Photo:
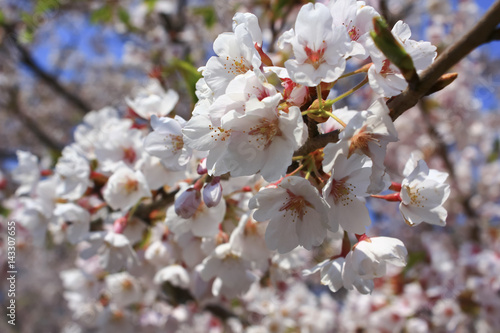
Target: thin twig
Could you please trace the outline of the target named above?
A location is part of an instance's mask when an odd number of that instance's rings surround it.
[[[319,135],[313,138],[309,138],[304,145],[295,152],[293,156],[304,156],[320,148],[324,147],[329,143],[334,143],[339,140],[339,136],[340,130],[336,130],[331,132]]]
[[[58,142],[54,139],[39,126],[39,122],[32,119],[23,112],[19,104],[18,99],[18,92],[17,88],[10,90],[10,102],[6,109],[11,112],[14,116],[18,118],[22,124],[26,127],[39,139],[41,143],[48,147],[57,151],[61,151],[64,147],[63,143]]]
[[[63,86],[56,77],[45,71],[34,59],[29,51],[24,46],[20,44],[12,27],[4,26],[12,44],[17,50],[20,56],[20,61],[31,70],[34,74],[48,85],[54,91],[60,95],[73,105],[83,114],[90,112],[92,108],[89,104]]]
[[[500,21],[500,0],[497,0],[471,30],[456,42],[446,49],[436,60],[432,65],[421,74],[419,83],[412,89],[409,87],[402,93],[389,101],[387,105],[391,111],[391,117],[394,121],[404,112],[417,104],[418,100],[424,96],[433,86],[442,75],[472,51],[479,46],[490,41],[490,36],[497,30],[496,28]]]

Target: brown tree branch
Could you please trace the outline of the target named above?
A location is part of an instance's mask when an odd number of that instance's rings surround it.
[[[294,156],[304,156],[320,148],[324,147],[329,143],[336,143],[339,139],[339,129],[331,132],[319,135],[308,139],[305,144],[296,151],[295,150]]]
[[[83,114],[90,112],[93,108],[86,102],[63,86],[56,77],[45,71],[34,59],[29,51],[24,46],[20,44],[16,36],[16,33],[12,27],[8,26],[4,26],[7,33],[12,44],[18,51],[20,56],[20,61],[31,70],[34,74],[48,85],[55,92],[60,95],[74,106]]]
[[[417,104],[418,100],[424,96],[433,86],[442,75],[472,51],[479,46],[490,41],[490,36],[495,33],[497,27],[500,22],[500,0],[497,0],[472,29],[456,42],[446,49],[429,68],[424,71],[420,77],[420,82],[412,89],[409,87],[402,93],[389,101],[387,104],[391,112],[391,117],[394,121],[404,112]]]
[[[491,33],[489,37],[489,41],[495,41],[500,40],[500,28],[495,29],[492,33]]]
[[[392,120],[396,120],[399,116],[407,110],[416,105],[419,100],[430,92],[441,77],[447,71],[473,50],[483,44],[500,37],[500,29],[496,28],[500,21],[500,0],[497,0],[485,14],[481,20],[466,34],[455,43],[446,49],[428,69],[424,71],[420,77],[420,82],[412,89],[408,88],[401,94],[391,99],[387,102]],[[323,147],[327,144],[337,142],[339,133],[337,130],[333,132],[324,134],[308,139],[306,143],[294,153],[294,156],[303,156],[308,154],[315,150]]]
[[[49,135],[40,127],[38,122],[32,119],[23,112],[19,104],[18,99],[18,91],[16,87],[10,91],[10,98],[9,105],[5,108],[12,114],[19,119],[22,124],[26,127],[39,139],[41,143],[48,147],[57,151],[61,151],[64,147],[63,143],[58,142]]]

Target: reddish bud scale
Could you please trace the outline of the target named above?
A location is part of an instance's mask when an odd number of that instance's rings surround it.
[[[91,206],[88,210],[90,214],[94,214],[101,209],[108,206],[107,205],[106,203],[102,203],[102,204],[92,207]]]
[[[336,257],[343,257],[345,258],[350,251],[351,249],[351,244],[348,233],[344,231],[344,236],[342,242],[342,249],[340,255]],[[336,258],[331,258],[334,259]]]
[[[169,227],[166,227],[161,239],[163,241],[167,241],[170,234],[170,232],[168,228]]]
[[[49,169],[43,169],[45,170],[41,170],[40,173],[42,177],[44,177],[49,176],[53,174],[53,171]]]
[[[254,44],[255,48],[258,52],[261,58],[263,65],[270,66],[274,66],[273,62],[272,61],[268,55],[262,50],[261,46],[260,46],[256,43]]]
[[[355,234],[356,237],[358,241],[358,243],[362,241],[366,241],[371,242],[370,238],[365,234],[359,235],[360,234]]]
[[[5,178],[1,178],[3,179],[0,179],[0,190],[2,190],[6,188],[7,184],[7,180]]]
[[[155,66],[148,74],[150,78],[154,78],[160,80],[161,80],[162,76],[162,71],[161,67],[157,66]]]
[[[402,185],[400,183],[392,182],[389,188],[391,190],[396,192],[400,192],[402,188]]]
[[[125,118],[133,119],[138,118],[140,118],[140,116],[136,113],[134,109],[130,107],[127,108],[127,114],[126,112]]]
[[[90,179],[95,181],[95,182],[103,184],[107,182],[108,178],[108,177],[100,173],[93,171],[90,174]]]
[[[137,129],[141,130],[147,128],[149,125],[147,123],[139,124],[134,122],[131,127],[133,129]]]
[[[402,201],[401,196],[399,192],[396,193],[384,195],[373,195],[370,197],[376,198],[383,199],[387,201],[394,202],[400,202]]]
[[[164,219],[165,217],[165,213],[159,210],[157,210],[155,209],[150,212],[148,216],[150,220],[155,220]]]
[[[88,187],[85,192],[83,196],[88,196],[92,194],[94,190],[94,188],[92,187]]]

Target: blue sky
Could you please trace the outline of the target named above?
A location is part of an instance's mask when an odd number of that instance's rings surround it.
[[[60,48],[69,47],[76,49],[80,53],[85,55],[86,59],[89,63],[104,61],[106,56],[113,58],[113,63],[120,64],[121,62],[125,44],[127,40],[125,35],[121,35],[113,31],[113,29],[91,24],[89,17],[83,17],[78,20],[63,18],[57,18],[62,21],[51,25],[57,27],[55,31],[41,31],[47,36],[53,36],[58,43],[56,47]],[[477,86],[475,90],[476,96],[481,99],[485,110],[498,110],[499,106],[499,102],[496,96],[500,88],[500,77],[485,77],[484,82]],[[38,40],[33,49],[33,55],[38,64],[43,68],[50,73],[55,73],[57,69],[53,68],[49,60],[50,55],[55,46],[52,39],[47,42],[43,40]],[[56,74],[58,77],[64,81],[78,80],[81,73],[78,68],[71,68]],[[500,41],[496,41],[483,46],[479,49],[483,50],[493,58],[500,58]],[[96,52],[92,44],[93,37],[97,35],[104,39],[104,43],[106,47],[106,51],[104,55]],[[484,12],[494,2],[491,0],[477,0],[477,2]],[[452,5],[456,7],[459,0],[452,0]],[[25,74],[30,75],[27,71]]]

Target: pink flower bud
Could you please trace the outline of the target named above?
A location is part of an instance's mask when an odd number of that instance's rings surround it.
[[[200,192],[193,187],[191,187],[182,193],[176,198],[174,206],[175,206],[175,211],[177,215],[185,219],[191,218],[197,210],[201,202],[201,196]]]
[[[199,175],[203,175],[207,173],[206,158],[203,158],[200,162],[197,167],[197,172]]]
[[[211,208],[219,204],[220,201],[222,196],[222,187],[220,183],[220,177],[214,177],[212,181],[209,183],[205,184],[204,188],[203,189],[203,200],[207,207]]]
[[[127,225],[127,222],[128,216],[124,216],[115,220],[113,224],[113,231],[118,234],[124,233],[123,232]]]

